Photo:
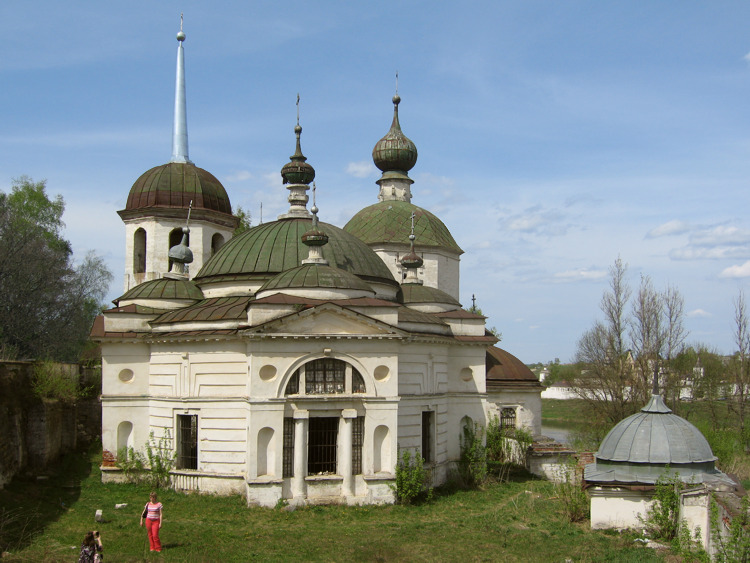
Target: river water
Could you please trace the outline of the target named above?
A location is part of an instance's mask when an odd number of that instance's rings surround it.
[[[542,435],[546,436],[564,444],[569,444],[571,429],[553,426],[546,424],[542,424]]]

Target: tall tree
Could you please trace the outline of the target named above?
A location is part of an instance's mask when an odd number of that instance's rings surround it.
[[[574,390],[596,412],[611,423],[615,423],[642,406],[650,397],[653,379],[660,376],[661,383],[680,382],[679,378],[669,378],[671,359],[682,346],[685,338],[683,298],[675,288],[669,287],[663,292],[656,291],[650,278],[642,275],[640,285],[630,307],[631,290],[626,278],[627,266],[618,258],[610,269],[609,289],[604,293],[600,306],[605,321],[599,321],[579,339],[576,360],[581,366],[581,374],[574,383]]]
[[[0,355],[4,357],[45,358],[75,361],[86,340],[91,324],[98,310],[112,277],[101,259],[90,253],[79,263],[74,262],[70,243],[62,237],[64,203],[61,196],[48,198],[45,181],[36,182],[25,176],[14,180],[10,194],[0,192]]]
[[[732,390],[728,404],[730,408],[737,416],[743,437],[746,429],[746,419],[748,412],[748,402],[750,398],[750,323],[744,294],[741,290],[734,302],[735,310],[735,341],[736,351],[730,361],[729,372]]]

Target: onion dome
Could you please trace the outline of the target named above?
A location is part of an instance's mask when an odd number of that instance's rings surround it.
[[[387,134],[377,142],[372,152],[373,161],[380,170],[385,173],[391,172],[408,177],[407,172],[413,168],[417,160],[417,147],[409,138],[405,136],[401,129],[398,116],[398,106],[401,100],[397,93],[393,98],[394,110],[394,115],[391,127]]]
[[[302,241],[302,236],[313,227],[310,219],[294,218],[265,223],[252,228],[229,240],[202,267],[195,279],[200,284],[216,281],[234,281],[246,279],[269,279],[279,273],[297,267],[308,254],[308,248]],[[329,242],[321,248],[323,257],[330,265],[355,275],[366,281],[376,281],[398,287],[388,268],[378,255],[358,238],[331,224],[319,223],[318,228],[326,233]]]
[[[315,177],[315,170],[310,164],[306,162],[306,158],[302,153],[300,140],[302,128],[298,123],[294,129],[296,137],[296,151],[290,158],[290,162],[284,165],[281,170],[281,175],[283,180],[283,184],[310,184]]]
[[[183,235],[180,244],[171,247],[168,252],[168,257],[174,264],[181,265],[180,268],[183,269],[185,264],[193,263],[193,254],[187,243],[189,231],[189,227],[183,227],[182,231]]]
[[[150,300],[154,301],[171,300],[196,302],[201,300],[205,297],[202,292],[194,282],[183,279],[161,278],[142,283],[132,288],[123,295],[113,301],[118,306],[123,302]]]
[[[188,209],[192,200],[194,209],[214,211],[228,215],[232,214],[230,200],[224,187],[211,173],[190,163],[171,162],[153,168],[141,175],[131,188],[127,201],[125,211],[135,211],[153,208],[181,208]]]
[[[459,247],[444,223],[433,214],[409,202],[392,200],[377,203],[360,210],[346,225],[343,229],[369,245],[388,244],[403,245],[410,232],[411,216],[414,212],[416,221],[415,234],[419,241],[419,249],[442,249],[452,253],[462,254],[463,250]]]

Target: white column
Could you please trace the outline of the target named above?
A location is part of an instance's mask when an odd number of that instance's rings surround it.
[[[343,478],[341,496],[348,497],[353,496],[352,453],[353,435],[353,425],[352,420],[357,417],[357,411],[354,409],[343,409],[341,414],[343,425],[341,433],[341,455],[339,459],[339,471]]]
[[[292,479],[292,497],[304,499],[306,496],[305,478],[307,474],[307,431],[309,415],[309,411],[305,410],[296,410],[293,415],[295,436],[294,447],[294,475]]]

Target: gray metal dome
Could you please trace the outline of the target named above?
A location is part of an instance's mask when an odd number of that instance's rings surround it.
[[[603,440],[596,455],[597,460],[605,461],[658,464],[687,464],[713,462],[717,459],[714,455],[708,442],[699,430],[688,421],[674,414],[664,403],[660,395],[653,395],[648,404],[638,413],[623,420],[614,427]]]

